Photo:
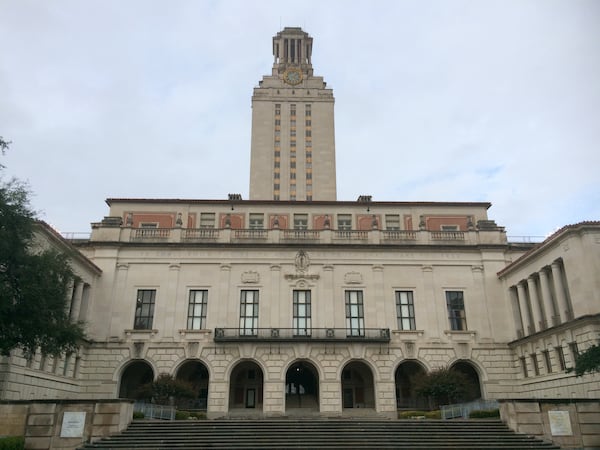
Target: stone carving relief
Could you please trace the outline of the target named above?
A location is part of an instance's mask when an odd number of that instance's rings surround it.
[[[260,275],[258,272],[254,271],[246,271],[241,274],[241,279],[242,283],[258,283],[260,280]]]
[[[357,272],[347,272],[344,277],[345,283],[348,284],[360,284],[363,282],[363,278],[361,273]]]

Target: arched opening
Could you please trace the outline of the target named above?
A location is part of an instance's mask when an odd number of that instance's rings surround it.
[[[130,363],[123,371],[121,375],[119,394],[119,398],[134,398],[136,392],[140,386],[152,382],[154,379],[154,372],[150,364],[142,360],[137,360]]]
[[[428,398],[417,395],[415,383],[418,378],[426,375],[426,370],[418,361],[405,361],[398,366],[395,373],[396,401],[398,409],[428,409]]]
[[[468,388],[466,393],[461,401],[467,402],[481,398],[481,394],[480,379],[477,371],[471,363],[467,361],[458,361],[451,366],[450,369],[451,370],[462,373],[466,378],[469,382]]]
[[[255,363],[251,361],[242,361],[232,370],[230,382],[229,409],[258,409],[262,410],[263,396],[263,373],[260,367]]]
[[[207,367],[200,361],[196,360],[188,360],[181,365],[177,372],[176,379],[190,383],[194,388],[197,393],[196,398],[186,401],[185,409],[190,410],[206,410],[207,406],[209,379],[209,375]]]
[[[351,361],[343,368],[341,376],[342,394],[342,405],[344,409],[359,408],[375,408],[375,400],[373,378],[371,370],[365,363],[358,361]]]
[[[285,387],[286,399],[286,411],[296,410],[309,411],[314,411],[319,409],[319,384],[318,373],[316,369],[310,362],[304,361],[298,361],[291,365],[286,374],[286,383]]]

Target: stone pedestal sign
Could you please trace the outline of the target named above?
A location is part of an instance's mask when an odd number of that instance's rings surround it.
[[[552,436],[571,436],[573,435],[569,413],[569,411],[548,411],[548,415],[551,431]]]
[[[64,412],[60,437],[70,438],[73,437],[82,437],[83,435],[85,423],[86,412]]]

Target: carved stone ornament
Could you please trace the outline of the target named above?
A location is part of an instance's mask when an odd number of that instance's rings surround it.
[[[254,271],[247,271],[242,273],[241,278],[242,283],[258,283],[260,280],[260,276],[258,272]]]
[[[304,250],[300,250],[296,255],[295,260],[295,266],[297,271],[301,272],[305,272],[308,268],[310,264],[310,261],[308,255]]]
[[[361,284],[363,281],[362,273],[361,275],[359,272],[347,272],[344,277],[346,285],[347,284]]]

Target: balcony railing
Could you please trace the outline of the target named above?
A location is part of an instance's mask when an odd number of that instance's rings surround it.
[[[91,241],[120,241],[158,243],[213,243],[224,244],[245,243],[291,244],[358,245],[384,245],[388,246],[419,245],[502,245],[508,243],[503,229],[489,230],[449,231],[414,230],[336,230],[256,229],[204,228],[154,228],[106,227],[93,227]]]
[[[201,228],[197,229],[184,229],[183,232],[182,239],[186,241],[196,241],[213,240],[219,238],[219,229],[209,228]]]
[[[382,236],[383,240],[388,241],[410,241],[417,240],[417,231],[407,230],[382,230]]]
[[[312,328],[308,329],[286,328],[255,328],[251,329],[229,328],[215,328],[214,339],[215,342],[253,342],[257,341],[296,342],[361,342],[386,343],[390,341],[390,332],[389,328],[367,328],[357,329],[335,328]]]
[[[318,241],[320,237],[320,232],[317,230],[283,230],[283,239],[285,240]]]
[[[131,236],[131,241],[161,241],[169,239],[171,228],[139,228],[137,229],[133,229],[133,232]]]
[[[431,231],[431,239],[437,241],[465,241],[465,233],[461,231]]]

